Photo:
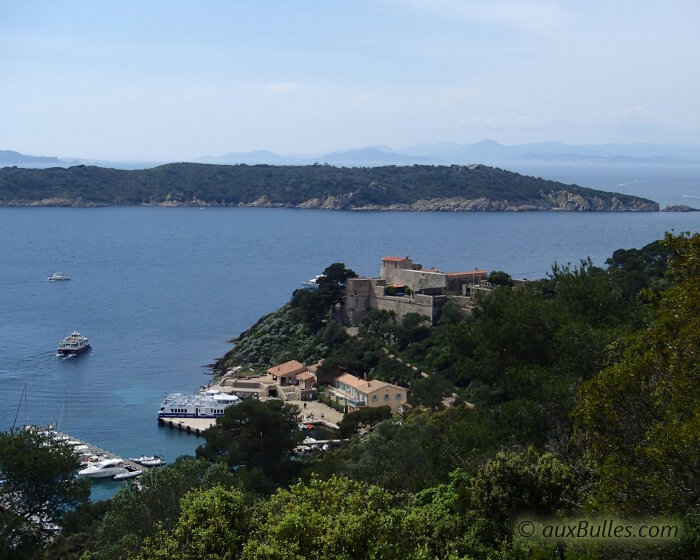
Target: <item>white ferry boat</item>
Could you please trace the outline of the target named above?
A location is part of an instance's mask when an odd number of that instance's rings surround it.
[[[48,278],[49,281],[66,281],[71,279],[70,275],[67,274],[63,272],[53,272]]]
[[[227,407],[239,403],[240,399],[237,396],[210,389],[203,393],[186,394],[184,393],[172,393],[166,394],[163,402],[158,413],[158,418],[215,418],[222,415]]]
[[[88,338],[80,335],[77,331],[73,333],[59,342],[58,349],[58,354],[79,354],[91,348],[90,342]]]

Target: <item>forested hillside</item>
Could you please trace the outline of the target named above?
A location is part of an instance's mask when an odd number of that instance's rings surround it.
[[[359,168],[339,168],[326,165],[300,166],[240,165],[232,166],[181,163],[140,170],[123,170],[86,166],[42,169],[0,168],[0,206],[38,205],[65,206],[137,205],[206,205],[314,208],[356,210],[366,209],[468,211],[508,210],[635,211],[658,211],[658,204],[647,199],[564,184],[484,166],[423,166]]]

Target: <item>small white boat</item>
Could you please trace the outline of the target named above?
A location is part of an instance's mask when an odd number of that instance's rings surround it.
[[[124,480],[137,477],[138,476],[139,476],[144,472],[141,470],[128,470],[125,472],[117,474],[114,476],[114,480]]]
[[[313,278],[307,281],[301,283],[302,289],[310,290],[314,290],[318,288],[319,286],[319,280],[325,276],[321,274],[322,275],[317,275]]]
[[[123,465],[123,460],[115,458],[113,459],[104,459],[94,463],[90,464],[85,468],[79,471],[77,475],[92,478],[108,478],[126,472],[126,470]]]
[[[142,460],[140,464],[147,467],[155,467],[164,466],[168,463],[167,462],[164,458],[160,457],[155,457],[152,459],[143,461]]]
[[[149,467],[159,466],[163,466],[168,462],[161,456],[157,455],[155,456],[142,456],[138,458],[130,458],[129,460],[136,463]]]
[[[63,272],[53,272],[48,278],[49,281],[66,281],[71,279],[70,275],[67,274]]]

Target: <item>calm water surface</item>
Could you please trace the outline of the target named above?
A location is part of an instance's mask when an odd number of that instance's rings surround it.
[[[487,213],[352,213],[306,210],[236,208],[222,209],[109,208],[99,209],[0,209],[0,430],[24,421],[24,407],[18,407],[25,382],[28,394],[27,414],[29,423],[61,422],[65,431],[124,456],[162,452],[169,460],[194,451],[201,439],[157,426],[156,414],[165,391],[193,391],[209,379],[205,366],[231,348],[227,340],[287,301],[299,283],[321,272],[328,264],[341,260],[361,275],[377,276],[383,255],[409,255],[414,261],[446,271],[461,271],[476,267],[505,270],[518,279],[544,277],[554,261],[575,263],[588,256],[601,265],[617,247],[640,247],[672,229],[699,231],[700,215],[664,213],[643,214]],[[92,340],[93,351],[80,357],[60,358],[55,354],[58,341],[75,329]],[[62,270],[73,276],[70,282],[47,282],[48,274]]]

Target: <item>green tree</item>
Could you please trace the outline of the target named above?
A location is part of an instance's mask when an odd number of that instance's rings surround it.
[[[446,466],[441,427],[429,414],[419,414],[404,421],[392,419],[381,422],[363,438],[352,445],[347,452],[349,459],[346,471],[352,478],[381,486],[391,491],[406,491],[413,492],[424,489],[442,480],[455,465]]]
[[[218,485],[230,486],[236,482],[235,478],[224,465],[213,465],[204,460],[184,456],[177,459],[175,463],[160,469],[152,469],[141,477],[138,484],[129,484],[123,487],[112,500],[111,505],[98,529],[95,541],[91,547],[94,559],[103,560],[120,559],[136,552],[145,538],[154,536],[161,530],[170,531],[177,521],[181,511],[181,498],[190,491],[197,488],[206,488]]]
[[[392,495],[377,487],[367,485],[344,478],[335,477],[325,481],[314,478],[308,484],[300,483],[287,490],[280,490],[261,506],[253,520],[254,531],[245,546],[242,558],[248,560],[306,560],[331,558],[341,560],[380,558],[388,560],[396,559],[415,558],[416,542],[411,533],[402,529],[402,521],[406,512],[406,505],[398,504]]]
[[[679,514],[687,517],[695,530],[696,546],[700,546],[700,477],[700,365],[700,234],[675,236],[667,234],[665,242],[669,252],[668,289],[661,294],[648,318],[647,327],[630,337],[624,357],[619,363],[604,370],[584,386],[579,404],[575,411],[576,434],[584,444],[587,453],[597,466],[600,483],[596,502],[599,508],[635,514]]]
[[[344,288],[348,278],[354,278],[358,276],[353,270],[345,267],[344,263],[334,263],[326,267],[318,281],[319,288],[329,287],[338,288]]]
[[[71,560],[80,558],[85,551],[91,548],[97,531],[102,520],[111,505],[110,501],[100,501],[93,503],[89,502],[81,504],[76,508],[65,512],[60,524],[61,530],[44,550],[40,560]]]
[[[181,512],[177,523],[169,533],[162,529],[152,538],[146,539],[139,553],[134,556],[135,560],[153,560],[157,559],[180,560],[235,560],[239,558],[243,545],[248,538],[250,509],[246,503],[243,494],[238,490],[229,490],[219,486],[204,490],[194,490],[183,497],[181,501]]]
[[[472,481],[471,490],[471,507],[480,519],[480,538],[486,542],[496,544],[511,536],[513,528],[512,523],[518,514],[526,513],[539,517],[550,517],[572,509],[572,504],[578,504],[578,483],[572,470],[559,459],[550,453],[540,453],[530,446],[525,453],[500,452],[481,467]]]
[[[279,400],[275,399],[266,401],[248,400],[236,406],[228,407],[223,415],[217,418],[216,424],[203,433],[207,443],[197,449],[197,456],[213,461],[223,462],[236,471],[259,471],[272,482],[279,483],[285,482],[293,475],[294,467],[290,455],[294,447],[304,438],[297,429],[299,410],[293,405],[286,404]]]
[[[381,407],[369,407],[361,408],[344,416],[339,425],[340,435],[345,438],[355,434],[361,429],[372,430],[379,422],[391,418],[391,409],[386,405]]]
[[[492,284],[499,286],[513,286],[513,280],[511,276],[507,273],[502,271],[493,271],[489,273],[487,280]]]
[[[425,378],[416,379],[412,384],[409,396],[409,403],[427,407],[433,410],[439,410],[443,408],[443,399],[451,395],[453,391],[453,387],[450,382],[440,375],[435,374]]]
[[[0,433],[0,522],[0,558],[34,558],[39,550],[55,530],[65,511],[87,500],[89,493],[89,481],[76,478],[79,462],[68,445],[52,440],[50,436],[36,429],[31,429]]]

